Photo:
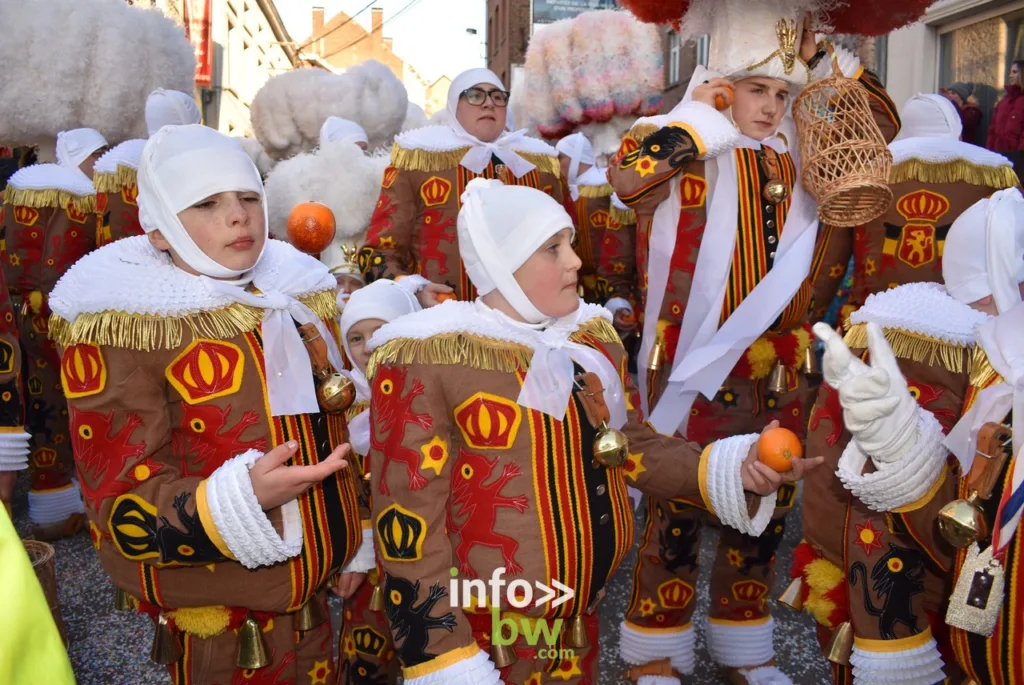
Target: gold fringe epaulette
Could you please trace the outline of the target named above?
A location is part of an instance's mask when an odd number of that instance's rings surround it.
[[[967,347],[937,339],[923,334],[896,328],[884,328],[883,332],[896,357],[935,366],[939,364],[951,372],[961,374],[964,370]],[[868,347],[867,329],[865,323],[853,324],[848,323],[844,340],[851,349],[864,349]]]
[[[603,184],[605,185],[593,186],[578,186],[580,196],[585,198],[592,199],[608,197],[614,193],[614,190],[610,184]]]
[[[368,363],[366,375],[371,382],[381,364],[412,364],[416,363],[466,366],[480,370],[510,373],[530,366],[533,352],[530,348],[516,343],[478,336],[464,332],[455,332],[424,339],[395,338],[375,349]],[[603,318],[595,318],[581,327],[570,339],[584,345],[589,339],[609,344],[622,341],[620,337],[611,324]]]
[[[893,166],[890,175],[890,185],[910,181],[918,181],[924,183],[955,183],[962,182],[997,189],[1004,189],[1019,186],[1019,180],[1012,166],[991,167],[971,163],[965,160],[958,160],[946,162],[930,162],[917,159],[910,159]]]
[[[81,196],[61,189],[22,189],[14,188],[8,185],[4,195],[4,202],[13,206],[24,206],[38,209],[45,208],[66,208],[69,203],[79,211],[87,213],[96,212],[96,195]]]
[[[49,337],[64,347],[84,343],[143,351],[171,350],[181,346],[185,329],[194,337],[225,340],[256,329],[264,317],[265,310],[241,304],[233,304],[219,309],[191,313],[175,317],[168,317],[111,311],[79,315],[73,323],[55,314],[51,315],[49,323]],[[297,298],[320,318],[328,319],[338,316],[339,312],[333,289]]]
[[[122,188],[137,184],[137,170],[131,167],[123,165],[118,165],[115,171],[110,173],[95,173],[93,179],[93,184],[97,192],[112,193],[120,192]]]
[[[627,135],[631,137],[638,143],[642,144],[645,139],[660,129],[657,125],[644,123],[633,127]]]
[[[979,345],[974,348],[970,364],[969,382],[971,386],[978,389],[984,389],[995,383],[1002,381],[1002,377],[993,367],[984,349]]]
[[[434,151],[422,149],[408,149],[395,144],[392,150],[391,165],[400,170],[431,172],[438,172],[453,169],[457,167],[470,147],[464,147],[446,151]],[[561,170],[557,157],[535,153],[517,152],[520,156],[536,166],[538,171],[560,177]]]
[[[634,210],[630,208],[624,210],[617,207],[613,204],[609,211],[611,220],[623,226],[635,225],[637,222],[636,214]]]

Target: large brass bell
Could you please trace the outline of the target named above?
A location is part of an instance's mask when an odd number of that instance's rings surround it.
[[[788,387],[787,370],[783,363],[778,361],[772,371],[768,384],[769,391],[777,395],[782,395],[788,391]]]
[[[321,604],[314,596],[304,604],[295,615],[294,627],[297,632],[307,632],[323,624],[328,618]]]
[[[978,492],[973,492],[966,500],[959,499],[949,503],[942,508],[938,515],[938,526],[943,537],[954,547],[962,549],[967,547],[974,542],[985,539],[989,536],[989,525],[979,503],[980,499]]]
[[[804,605],[803,598],[803,579],[799,577],[793,580],[779,597],[777,601],[782,604],[797,612],[802,611]]]
[[[823,375],[818,357],[814,349],[813,345],[809,345],[805,351],[802,367],[802,371],[806,377],[811,380],[820,381]]]
[[[130,611],[134,608],[130,597],[126,591],[121,588],[116,588],[114,608],[118,611]]]
[[[772,180],[767,183],[763,190],[763,198],[768,202],[776,205],[785,201],[789,195],[789,188],[782,180]]]
[[[647,366],[648,370],[653,371],[659,371],[664,354],[664,343],[661,338],[657,338],[651,350]]]
[[[325,372],[320,378],[317,389],[317,396],[320,407],[328,413],[340,413],[348,409],[354,403],[356,392],[354,384],[348,377],[338,373]]]
[[[254,670],[266,667],[271,663],[260,625],[256,619],[250,616],[241,625],[238,635],[238,644],[236,664],[239,669]]]
[[[593,441],[594,460],[607,467],[614,468],[624,465],[628,458],[628,438],[620,431],[609,427],[606,422],[602,424]]]
[[[374,588],[370,598],[369,607],[371,611],[382,613],[384,612],[386,608],[383,587],[381,583],[377,583]]]
[[[854,636],[854,632],[850,622],[846,621],[835,628],[825,654],[826,658],[831,662],[844,666],[849,666],[853,650]]]
[[[590,646],[589,638],[588,637],[584,617],[579,615],[571,618],[569,625],[569,632],[565,639],[565,644],[568,648],[575,649],[584,649]]]
[[[496,668],[503,669],[515,664],[518,660],[518,656],[513,645],[496,645],[492,644],[490,651],[492,660]]]
[[[184,653],[182,645],[177,635],[169,623],[165,615],[161,612],[158,616],[155,633],[150,655],[152,661],[159,665],[169,665],[178,661]]]

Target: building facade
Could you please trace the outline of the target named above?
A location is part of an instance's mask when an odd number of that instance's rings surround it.
[[[512,82],[516,80],[515,76],[525,63],[525,57],[531,34],[531,0],[487,0],[487,20],[486,53],[487,67],[496,74],[507,87],[511,87]]]
[[[324,9],[320,7],[312,7],[312,32],[309,38],[299,44],[300,51],[316,55],[339,72],[371,59],[386,65],[402,82],[406,80],[406,67],[403,60],[394,53],[392,39],[384,36],[385,19],[381,8],[371,8],[371,27],[368,32],[355,18],[341,12],[325,22]]]

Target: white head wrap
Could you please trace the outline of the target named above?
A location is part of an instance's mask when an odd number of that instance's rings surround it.
[[[1024,199],[1018,189],[1011,188],[996,192],[990,197],[974,204],[959,216],[949,230],[944,248],[942,268],[945,285],[951,295],[966,305],[991,295],[1000,314],[1005,313],[1021,302],[1019,285],[1024,279]]]
[[[917,137],[929,137],[959,140],[962,132],[962,122],[954,105],[944,96],[936,94],[916,94],[905,103],[900,113],[902,124],[898,139]]]
[[[524,186],[507,186],[496,180],[474,179],[467,186],[462,198],[462,208],[458,216],[458,233],[460,253],[468,275],[481,296],[497,289],[524,320],[532,324],[539,324],[551,319],[533,306],[513,275],[547,239],[566,228],[573,228],[573,222],[561,204],[542,191]]]
[[[351,360],[352,356],[347,339],[348,332],[355,324],[368,319],[377,319],[389,323],[402,316],[420,311],[421,307],[413,289],[402,284],[408,277],[397,282],[389,279],[381,279],[355,291],[350,295],[340,318],[340,333],[345,353]]]
[[[188,125],[201,123],[201,114],[192,96],[179,91],[159,88],[150,93],[145,103],[145,118],[149,135],[153,135],[165,125]]]
[[[512,149],[513,145],[525,136],[525,129],[513,132],[504,131],[495,141],[490,142],[482,141],[468,132],[458,120],[457,111],[461,95],[467,89],[479,84],[488,84],[504,90],[505,86],[493,72],[484,68],[474,68],[466,71],[456,77],[450,86],[446,111],[448,115],[447,124],[461,141],[471,147],[460,162],[462,166],[477,174],[481,174],[490,162],[492,156],[497,156],[518,179],[536,167]]]
[[[583,133],[577,132],[561,139],[556,146],[558,152],[567,156],[571,160],[567,179],[567,183],[570,188],[573,200],[579,199],[578,185],[580,164],[595,166],[595,158],[591,143]]]
[[[259,172],[239,143],[211,128],[199,125],[165,126],[149,139],[143,151],[138,170],[138,198],[140,225],[148,233],[158,229],[182,260],[198,273],[217,279],[238,279],[246,273],[223,266],[204,253],[189,236],[177,215],[184,210],[217,193],[229,191],[259,192],[265,216],[267,209],[262,181]]]
[[[321,127],[319,137],[319,145],[323,146],[326,142],[346,142],[356,144],[361,142],[367,146],[369,142],[365,131],[358,123],[335,116],[329,116]]]
[[[56,157],[59,164],[68,169],[79,173],[88,180],[88,178],[79,168],[82,162],[100,148],[108,145],[106,139],[96,129],[86,128],[79,128],[60,132],[57,137],[56,148]]]

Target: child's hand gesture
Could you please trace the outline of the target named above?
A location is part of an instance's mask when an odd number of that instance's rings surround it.
[[[757,459],[757,443],[751,446],[747,459],[742,464],[742,482],[744,490],[763,496],[769,495],[776,491],[783,483],[799,481],[810,471],[824,463],[824,457],[819,457],[804,459],[795,456],[792,460],[792,470],[781,474]],[[779,421],[772,421],[761,433],[779,426]]]
[[[315,465],[307,466],[289,466],[285,465],[297,451],[299,444],[295,441],[291,441],[275,448],[258,459],[249,471],[253,491],[262,509],[268,511],[295,499],[309,488],[349,465],[344,458],[350,451],[350,446],[346,444],[339,445],[326,459]]]

